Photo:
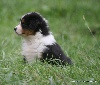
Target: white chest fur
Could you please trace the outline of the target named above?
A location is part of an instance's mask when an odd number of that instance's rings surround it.
[[[55,43],[56,42],[52,34],[48,35],[49,36],[44,36],[39,32],[37,32],[35,36],[33,35],[29,35],[31,36],[24,37],[22,45],[22,56],[23,54],[26,58],[28,62],[35,60],[38,58],[41,58],[42,57],[42,53],[45,49],[49,49],[45,46],[47,45],[51,45]]]

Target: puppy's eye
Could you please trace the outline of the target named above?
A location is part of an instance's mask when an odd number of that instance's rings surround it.
[[[20,23],[23,25],[24,25],[24,23]]]
[[[27,28],[27,25],[25,23],[21,23],[21,24],[23,28]]]
[[[21,22],[21,25],[25,24]]]

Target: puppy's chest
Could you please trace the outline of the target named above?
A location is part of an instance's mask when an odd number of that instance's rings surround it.
[[[25,40],[23,41],[22,50],[22,54],[26,57],[36,57],[40,58],[42,53],[44,50],[45,48],[46,50],[46,47],[44,43],[42,42],[40,41],[42,40],[36,39],[32,40],[27,40],[29,41]]]

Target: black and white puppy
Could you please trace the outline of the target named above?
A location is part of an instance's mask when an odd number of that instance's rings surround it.
[[[18,24],[14,29],[17,34],[23,37],[22,50],[22,55],[24,56],[24,60],[29,61],[27,62],[32,62],[33,60],[40,59],[42,61],[47,61],[48,63],[55,64],[60,64],[64,65],[66,64],[70,64],[72,63],[70,58],[69,58],[66,56],[65,55],[59,45],[57,44],[55,39],[54,38],[54,37],[50,31],[49,28],[48,24],[46,19],[38,13],[36,12],[30,12],[32,13],[28,13],[23,16],[22,17],[20,20],[19,26]]]

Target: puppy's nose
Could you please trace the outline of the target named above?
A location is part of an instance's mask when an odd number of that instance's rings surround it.
[[[15,26],[14,30],[16,31],[17,28]]]

